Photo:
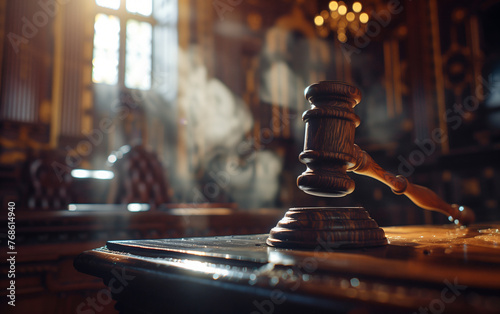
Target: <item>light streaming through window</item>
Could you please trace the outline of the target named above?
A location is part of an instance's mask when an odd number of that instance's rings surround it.
[[[120,40],[120,21],[116,16],[108,15],[100,13],[96,15],[94,27],[94,42],[92,79],[94,83],[116,84],[118,81],[119,50]]]
[[[125,86],[128,88],[141,89],[145,90],[151,88],[151,70],[152,48],[152,24],[145,22],[141,22],[134,20],[127,21],[126,42],[126,59],[125,82]]]
[[[96,4],[102,7],[118,10],[116,9],[119,9],[121,0],[96,0]]]
[[[126,3],[126,7],[127,11],[131,13],[138,14],[146,16],[150,16],[152,13],[152,0],[127,0]]]

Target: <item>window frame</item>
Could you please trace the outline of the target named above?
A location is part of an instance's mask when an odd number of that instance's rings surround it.
[[[154,40],[155,26],[159,23],[153,16],[153,10],[150,16],[140,15],[142,14],[128,12],[126,8],[126,0],[120,0],[120,6],[117,10],[100,6],[93,0],[94,10],[94,27],[95,25],[95,16],[100,13],[115,16],[119,19],[120,24],[119,43],[118,70],[118,80],[116,84],[98,83],[92,81],[93,84],[97,84],[102,86],[117,87],[123,90],[139,90],[145,92],[149,91],[153,88],[153,84],[154,52]],[[127,22],[130,20],[134,20],[151,24],[152,29],[151,52],[151,68],[150,75],[151,83],[148,89],[129,88],[125,84],[126,60],[127,27]],[[93,57],[94,47],[95,27],[92,37],[92,59]],[[152,1],[153,9],[154,10],[155,1]]]

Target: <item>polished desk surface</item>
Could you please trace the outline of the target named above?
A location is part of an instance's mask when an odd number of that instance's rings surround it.
[[[103,278],[110,287],[117,302],[117,308],[123,313],[183,312],[208,313],[319,313],[327,312],[368,313],[390,312],[413,313],[500,313],[500,224],[465,226],[408,226],[383,228],[390,245],[374,248],[350,250],[326,250],[320,245],[313,251],[270,248],[265,243],[267,235],[256,235],[150,240],[109,241],[105,247],[85,252],[76,259],[75,266],[80,271]],[[125,289],[115,288],[119,280]]]

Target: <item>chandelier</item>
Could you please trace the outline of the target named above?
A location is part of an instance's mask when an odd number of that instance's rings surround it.
[[[369,20],[369,15],[361,10],[364,8],[360,2],[355,2],[350,6],[342,1],[331,1],[329,4],[329,10],[323,10],[314,18],[314,22],[321,37],[327,37],[331,32],[335,34],[337,39],[342,43],[347,42],[349,36],[356,37],[360,37],[364,35],[366,31],[366,27]]]

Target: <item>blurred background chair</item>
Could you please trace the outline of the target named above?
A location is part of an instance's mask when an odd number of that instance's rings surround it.
[[[163,167],[156,154],[149,151],[142,145],[138,145],[132,146],[126,145],[113,152],[108,158],[108,162],[112,166],[115,176],[108,200],[111,203],[123,204],[138,203],[149,204],[152,209],[156,209],[162,204],[170,203],[172,200],[169,185],[166,179]]]
[[[26,181],[23,204],[25,202],[25,207],[30,210],[62,210],[67,209],[69,204],[73,202],[75,198],[72,188],[73,180],[71,174],[71,168],[65,164],[64,159],[56,151],[48,150],[42,151],[35,153],[30,153],[23,171],[23,177]]]

